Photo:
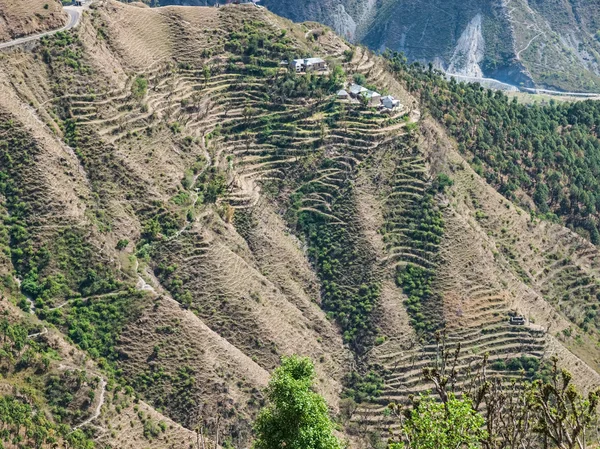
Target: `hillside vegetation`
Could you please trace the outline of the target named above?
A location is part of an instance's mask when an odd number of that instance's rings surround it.
[[[415,74],[422,79],[421,85],[411,84],[411,88],[421,90],[421,97],[427,104],[433,117],[443,124],[457,141],[459,151],[470,156],[471,165],[492,185],[506,197],[537,214],[551,220],[561,217],[566,224],[597,245],[600,237],[597,229],[598,185],[600,143],[597,132],[600,126],[600,104],[594,101],[528,106],[521,105],[498,92],[487,91],[476,85],[447,83],[437,74],[425,75],[419,69]]]
[[[600,42],[597,34],[600,28],[600,17],[596,2],[587,0],[574,2],[509,0],[500,2],[471,0],[457,2],[453,1],[387,0],[382,1],[360,0],[264,0],[264,4],[274,12],[296,21],[316,21],[327,24],[347,39],[365,44],[375,50],[403,51],[412,61],[431,62],[453,73],[479,77],[483,75],[517,85],[534,85],[569,91],[588,91],[597,92],[600,87]]]
[[[412,395],[431,388],[420,375],[437,355],[436,332],[446,328],[448,350],[461,346],[456,369],[478,368],[487,353],[492,378],[507,384],[524,370],[528,379],[542,379],[551,356],[571,372],[584,392],[600,384],[596,291],[600,278],[595,190],[583,185],[595,176],[596,108],[591,102],[528,108],[478,88],[446,83],[432,71],[408,65],[397,54],[382,58],[361,47],[352,47],[326,27],[310,23],[311,31],[254,6],[146,8],[110,1],[93,5],[77,29],[40,40],[33,49],[7,52],[0,61],[0,286],[17,345],[0,387],[15,392],[20,414],[48,419],[37,424],[61,443],[71,435],[81,436],[82,446],[126,448],[198,447],[205,439],[223,447],[247,447],[253,438],[253,422],[273,396],[264,388],[283,358],[295,354],[312,358],[310,379],[327,403],[340,436],[354,447],[376,447],[400,426],[388,410],[389,403],[408,404]],[[400,100],[402,107],[388,113],[361,103],[337,100],[338,89],[355,79]],[[293,73],[280,61],[309,56],[325,57],[330,68],[324,73]],[[525,315],[527,325],[510,326],[509,315]],[[12,428],[4,442],[30,432]],[[41,447],[51,447],[53,440],[41,436]],[[17,362],[31,348],[27,365]],[[548,141],[556,147],[547,158]],[[332,423],[320,420],[330,432]]]

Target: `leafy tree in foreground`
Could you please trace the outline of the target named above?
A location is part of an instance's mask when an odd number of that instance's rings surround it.
[[[469,399],[458,399],[451,393],[446,403],[440,402],[430,396],[421,396],[406,418],[399,413],[400,418],[403,424],[403,435],[405,442],[392,443],[389,449],[475,449],[481,446],[480,442],[486,438],[486,432],[483,427],[485,422],[483,416],[473,409]]]
[[[311,389],[315,375],[314,366],[310,359],[293,356],[288,358],[284,358],[280,367],[275,370],[267,388],[267,396],[270,402],[260,413],[255,424],[256,439],[253,449],[342,449],[342,443],[333,435],[334,425],[328,416],[328,410],[325,400]]]

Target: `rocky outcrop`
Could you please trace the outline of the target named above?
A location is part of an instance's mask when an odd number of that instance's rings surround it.
[[[480,65],[485,56],[485,44],[482,29],[482,18],[481,14],[477,14],[471,21],[459,39],[449,64],[448,72],[461,75],[476,77],[483,77],[483,72]]]
[[[390,49],[404,52],[410,60],[435,63],[439,67],[464,76],[493,77],[507,83],[529,87],[536,86],[572,91],[600,91],[600,42],[595,36],[600,13],[594,0],[583,0],[576,2],[528,2],[524,0],[497,1],[489,0],[435,0],[427,2],[416,0],[388,0],[377,2],[370,0],[263,0],[263,4],[276,13],[297,21],[318,21],[326,24],[351,41],[362,43],[376,50]]]

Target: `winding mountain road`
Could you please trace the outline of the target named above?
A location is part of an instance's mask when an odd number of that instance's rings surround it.
[[[510,84],[491,78],[483,78],[445,72],[446,79],[455,78],[457,82],[478,83],[487,88],[498,90],[517,92],[523,92],[533,94],[543,94],[576,97],[591,99],[600,99],[600,93],[584,92],[575,92],[561,91],[538,88],[529,88]]]
[[[487,88],[508,91],[519,91],[519,87],[491,78],[485,78],[445,72],[446,79],[455,78],[457,82],[478,83]]]
[[[27,43],[37,40],[43,37],[52,35],[62,31],[66,31],[76,27],[79,25],[83,11],[90,5],[84,6],[68,6],[63,8],[65,12],[67,12],[69,19],[68,23],[64,26],[62,28],[20,38],[6,42],[0,44],[0,50]]]

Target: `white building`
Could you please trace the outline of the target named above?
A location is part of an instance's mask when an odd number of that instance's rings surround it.
[[[295,59],[297,60],[293,60],[290,64],[290,67],[298,73],[303,71],[303,60]]]
[[[323,71],[327,69],[327,65],[325,61],[323,59],[319,58],[308,58],[304,60],[304,63],[305,71],[315,70],[316,71]]]
[[[400,101],[395,99],[392,95],[388,95],[381,98],[381,102],[384,107],[388,109],[393,110],[400,107]]]
[[[377,92],[369,90],[365,91],[367,92],[362,92],[361,95],[365,98],[367,99],[367,104],[370,106],[379,106],[381,103],[381,95]]]
[[[298,73],[312,71],[323,71],[327,69],[327,64],[323,59],[319,58],[307,58],[305,59],[295,59],[290,63],[290,67]]]

